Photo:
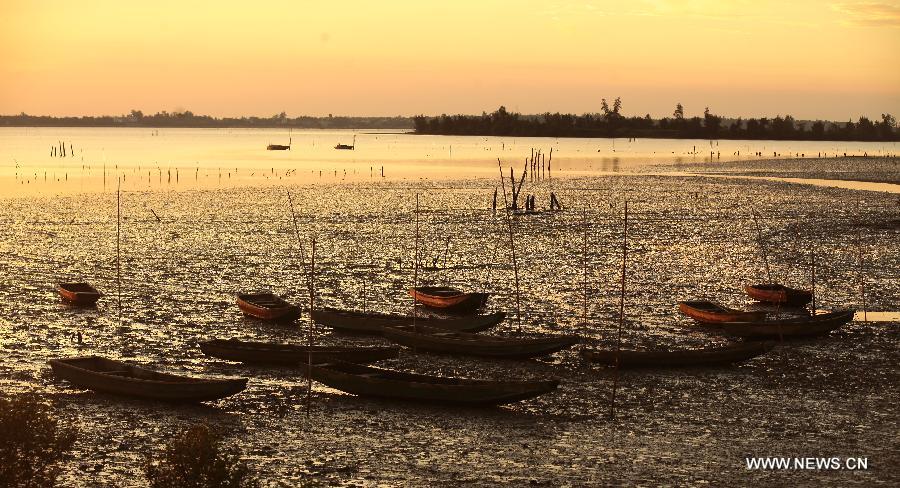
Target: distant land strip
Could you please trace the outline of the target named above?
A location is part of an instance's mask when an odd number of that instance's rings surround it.
[[[147,115],[138,110],[118,116],[84,116],[60,117],[27,115],[0,115],[0,127],[135,127],[158,128],[275,128],[322,129],[411,130],[416,134],[533,137],[723,139],[879,141],[890,142],[900,141],[900,129],[892,114],[881,114],[881,120],[873,120],[863,117],[845,122],[814,120],[796,120],[789,115],[766,118],[728,118],[713,114],[706,108],[703,117],[685,117],[682,105],[678,103],[672,117],[653,119],[650,115],[629,117],[621,114],[621,100],[616,98],[611,109],[603,99],[600,112],[580,115],[555,113],[525,115],[508,111],[502,106],[496,111],[479,115],[401,116],[370,117],[338,116],[317,117],[309,116],[288,117],[285,112],[269,117],[216,117],[195,114],[190,111],[165,112]]]

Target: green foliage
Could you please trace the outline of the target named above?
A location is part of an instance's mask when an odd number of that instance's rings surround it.
[[[145,466],[145,474],[149,481],[151,488],[246,488],[258,486],[258,481],[252,477],[246,464],[240,460],[237,449],[222,446],[220,436],[205,425],[197,425],[191,427],[180,436],[174,438],[166,447],[161,459],[155,460],[149,458]]]
[[[76,441],[76,434],[74,429],[60,427],[53,407],[34,394],[23,394],[10,397],[0,397],[0,487],[44,487],[53,486],[61,470],[60,463]]]

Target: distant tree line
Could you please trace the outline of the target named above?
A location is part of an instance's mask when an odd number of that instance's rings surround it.
[[[616,97],[611,108],[605,99],[601,100],[601,112],[579,115],[555,113],[528,115],[510,112],[503,106],[491,113],[483,113],[479,116],[465,115],[413,116],[415,132],[419,134],[564,137],[631,137],[654,138],[735,139],[816,140],[899,141],[900,135],[895,118],[889,114],[882,114],[880,122],[860,117],[857,122],[797,121],[790,115],[767,118],[728,119],[711,113],[707,107],[703,117],[685,117],[683,105],[678,103],[671,117],[652,119],[649,114],[642,117],[627,117],[621,114],[622,100]]]
[[[310,116],[288,117],[285,112],[269,117],[244,117],[234,118],[228,117],[218,118],[207,115],[197,115],[190,111],[160,112],[153,115],[145,115],[141,110],[132,110],[128,115],[113,116],[56,117],[48,116],[35,116],[22,113],[18,115],[0,115],[0,126],[49,127],[150,127],[213,128],[290,128],[341,129],[412,129],[412,120],[408,117],[356,117],[340,116],[314,117]]]

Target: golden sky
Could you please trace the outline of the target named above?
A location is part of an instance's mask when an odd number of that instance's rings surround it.
[[[844,120],[890,112],[900,117],[900,1],[641,0],[629,1],[368,1],[266,0],[246,1],[0,0],[0,114],[18,113],[68,115],[185,110],[214,115],[329,114],[380,115],[490,112],[500,105],[526,113],[557,111],[580,113],[598,111],[601,98],[623,97],[625,114],[670,115],[676,102],[684,103],[687,115],[700,114],[707,105],[713,112],[733,116],[771,116],[788,113],[796,117]]]

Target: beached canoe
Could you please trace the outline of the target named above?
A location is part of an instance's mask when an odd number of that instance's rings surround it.
[[[559,380],[527,381],[500,381],[436,376],[402,372],[343,362],[335,362],[315,365],[311,369],[312,379],[328,386],[351,394],[400,400],[430,402],[451,405],[484,406],[505,404],[527,399],[554,391],[559,384]]]
[[[812,300],[812,294],[810,291],[791,288],[781,284],[757,284],[745,286],[745,291],[747,295],[756,300],[761,302],[785,305],[792,305],[797,306],[804,305]]]
[[[194,402],[215,400],[235,394],[243,390],[248,380],[244,378],[226,379],[200,379],[157,372],[126,363],[96,356],[49,360],[55,377],[66,380],[78,386],[97,391],[149,399],[176,402]]]
[[[855,310],[847,309],[809,316],[752,322],[729,322],[716,324],[717,328],[728,334],[743,337],[757,337],[780,338],[818,336],[826,334],[850,322],[853,318]]]
[[[366,312],[362,312],[330,308],[322,308],[312,311],[311,316],[316,322],[344,332],[360,333],[381,335],[384,327],[400,327],[414,324],[414,316]],[[486,330],[502,322],[505,318],[505,313],[500,312],[490,314],[448,318],[420,317],[415,317],[415,324],[442,329],[474,332]]]
[[[692,350],[656,351],[639,351],[622,349],[617,353],[614,349],[608,350],[586,349],[581,352],[582,357],[591,362],[615,367],[617,356],[619,368],[670,368],[717,365],[735,363],[745,361],[765,353],[774,347],[774,342],[751,341],[730,344],[722,346],[711,346],[707,348]]]
[[[296,306],[271,293],[258,293],[254,294],[239,294],[237,297],[237,305],[245,315],[250,316],[264,320],[275,321],[290,321],[296,319],[300,314],[300,309]]]
[[[366,363],[386,359],[397,358],[400,348],[395,346],[313,346],[243,341],[235,339],[215,339],[208,341],[200,342],[199,346],[204,354],[226,360],[250,363],[267,363],[288,364],[307,363],[310,359],[314,364],[337,360],[358,363]]]
[[[678,303],[680,311],[698,322],[705,323],[714,323],[744,321],[758,321],[765,320],[766,316],[766,312],[762,311],[745,311],[728,308],[709,301],[682,301]]]
[[[489,296],[487,293],[467,293],[450,287],[432,286],[421,286],[409,290],[409,294],[414,298],[416,302],[425,306],[449,312],[472,312],[484,306]]]
[[[101,293],[88,283],[58,283],[57,290],[61,296],[71,304],[81,306],[88,306],[93,305],[102,297]]]
[[[383,334],[385,338],[395,343],[414,349],[441,353],[498,358],[525,358],[545,356],[577,344],[578,338],[574,336],[567,336],[532,338],[506,338],[452,331],[418,325],[414,328],[410,326],[399,328],[385,327]]]

